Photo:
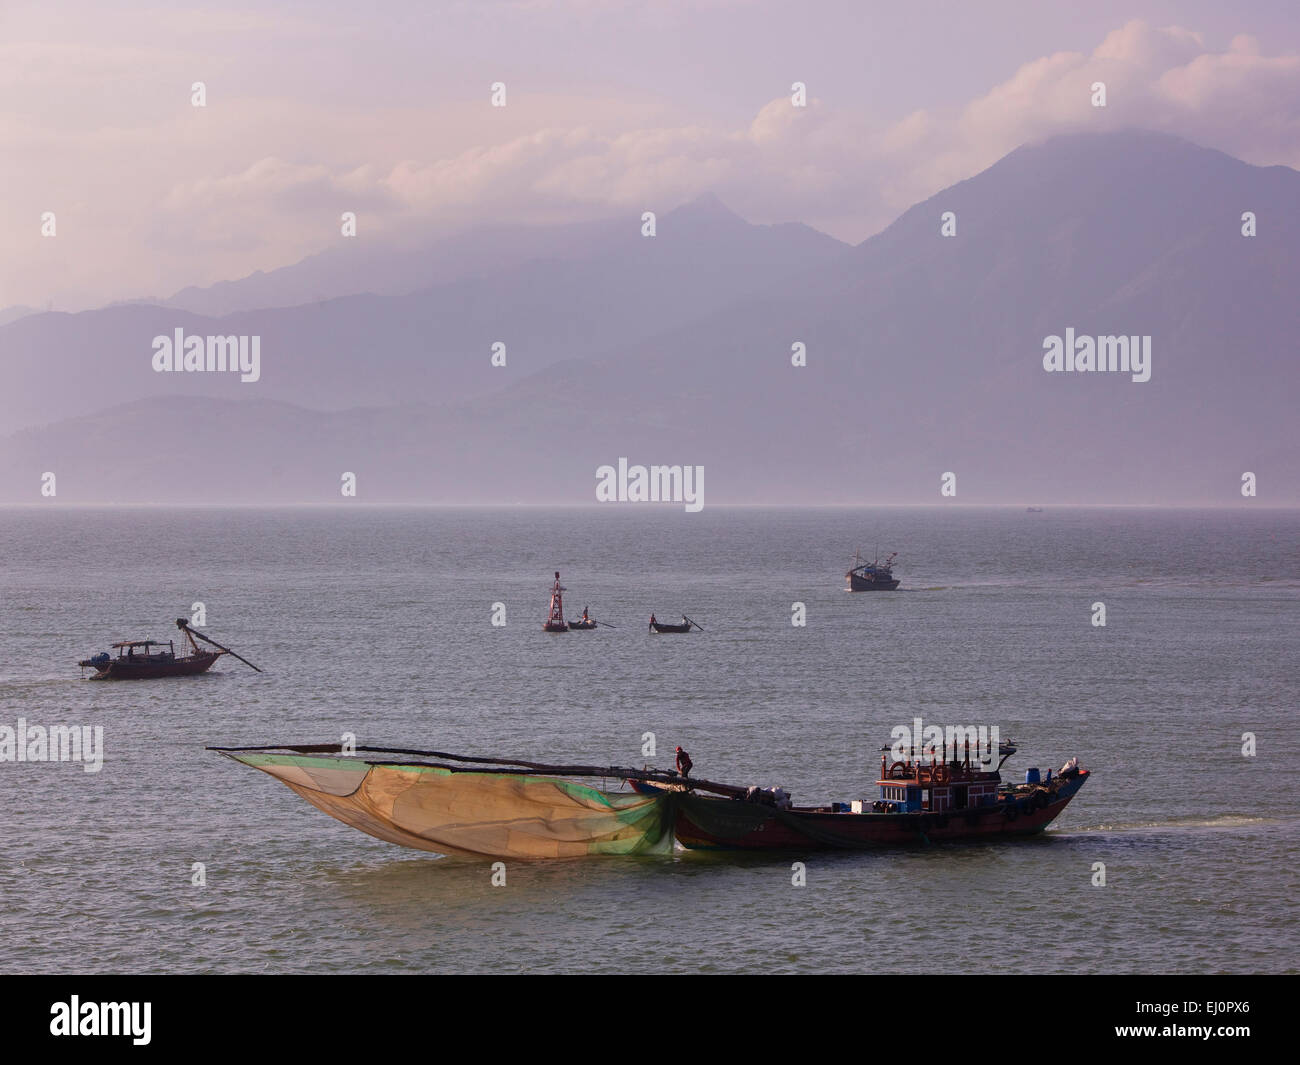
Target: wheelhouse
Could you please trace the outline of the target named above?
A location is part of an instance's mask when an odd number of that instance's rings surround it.
[[[922,812],[945,813],[995,805],[1000,801],[1001,765],[1016,750],[1010,744],[1001,744],[999,752],[1003,756],[996,769],[984,769],[979,757],[972,763],[968,740],[964,758],[957,757],[941,762],[937,761],[935,748],[931,746],[929,762],[915,756],[890,763],[888,753],[882,753],[880,778],[876,781],[880,796],[872,805],[873,811],[891,813],[915,813]]]
[[[135,641],[119,641],[110,646],[118,652],[117,658],[175,658],[174,641],[157,641],[148,639]],[[156,652],[152,649],[156,647],[161,649]]]

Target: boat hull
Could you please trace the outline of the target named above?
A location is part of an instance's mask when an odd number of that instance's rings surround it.
[[[891,591],[897,589],[900,583],[900,579],[883,579],[862,577],[850,572],[847,576],[848,580],[849,590],[854,592],[871,591]]]
[[[96,666],[97,672],[89,679],[96,680],[141,680],[194,675],[206,672],[221,655],[214,652],[200,652],[194,655],[163,661],[151,661],[141,658],[113,658],[104,667]]]
[[[1088,777],[1086,771],[1061,784],[1045,806],[1027,810],[1023,800],[943,813],[845,813],[794,809],[784,810],[758,803],[689,794],[678,796],[674,832],[680,844],[690,849],[731,850],[851,850],[949,840],[1023,837],[1041,832],[1059,816]]]
[[[590,621],[585,623],[580,621],[568,621],[568,629],[575,631],[585,631],[595,629],[598,624],[594,621]]]
[[[665,634],[672,633],[686,633],[690,631],[691,626],[689,623],[680,625],[674,624],[662,624],[657,622],[653,622],[650,627],[657,633],[661,633]]]

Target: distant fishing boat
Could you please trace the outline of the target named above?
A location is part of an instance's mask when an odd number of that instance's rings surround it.
[[[568,621],[567,625],[570,630],[579,631],[593,630],[598,627],[598,623],[593,619],[589,617],[587,608],[585,606],[580,619]]]
[[[153,639],[120,641],[111,645],[117,656],[104,652],[79,662],[79,666],[92,668],[96,671],[91,680],[138,680],[195,675],[205,672],[223,655],[229,654],[259,672],[260,668],[203,634],[194,632],[184,618],[178,618],[175,623],[189,642],[190,653],[177,656],[175,641],[162,641]],[[196,642],[196,638],[212,645],[219,650],[211,651],[201,649]]]
[[[660,769],[544,763],[513,759],[471,757],[438,751],[360,747],[343,750],[338,744],[208,748],[276,778],[323,812],[378,839],[425,851],[489,858],[550,858],[671,852],[674,839],[690,849],[783,850],[860,849],[943,840],[1012,838],[1042,832],[1064,809],[1090,776],[1073,758],[1055,775],[1028,769],[1024,785],[1003,784],[999,770],[1016,747],[1003,743],[997,769],[984,770],[978,756],[941,762],[913,757],[892,763],[882,757],[878,799],[799,808],[781,788],[729,785]],[[611,781],[630,786],[632,790],[611,790]]]
[[[1034,506],[1030,506],[1026,508],[1026,513],[1042,513],[1044,508]]]
[[[660,634],[675,633],[687,633],[694,627],[704,631],[702,627],[683,615],[681,623],[662,623],[657,621],[656,617],[652,614],[649,623],[649,630]]]
[[[897,552],[891,553],[882,563],[878,558],[870,563],[863,563],[859,550],[855,555],[852,568],[846,574],[847,589],[853,592],[895,590],[901,582],[893,577],[892,570],[893,561],[897,556]]]
[[[552,590],[548,617],[543,626],[544,631],[555,633],[569,632],[569,627],[564,620],[563,611],[562,594],[565,589],[560,585],[560,573],[556,571]]]

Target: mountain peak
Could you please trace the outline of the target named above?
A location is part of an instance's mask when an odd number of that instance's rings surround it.
[[[748,225],[748,221],[731,209],[714,192],[710,191],[702,194],[672,210],[669,214],[675,217],[689,217],[696,220],[706,219]]]

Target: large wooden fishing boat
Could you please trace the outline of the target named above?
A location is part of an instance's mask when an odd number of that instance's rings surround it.
[[[1003,784],[999,770],[1015,746],[1003,744],[997,769],[984,769],[978,757],[942,762],[914,758],[882,764],[878,799],[798,808],[782,789],[737,786],[689,777],[691,762],[679,754],[679,770],[545,763],[513,759],[474,757],[428,750],[357,747],[344,750],[334,744],[211,749],[277,778],[318,809],[374,837],[425,851],[481,857],[537,858],[668,853],[676,840],[691,849],[782,850],[861,849],[938,840],[1007,838],[1040,832],[1057,817],[1090,776],[1073,758],[1055,775],[1028,770],[1024,785]]]
[[[79,662],[80,666],[95,669],[92,680],[137,680],[196,675],[207,671],[221,656],[229,654],[260,672],[252,663],[200,633],[196,633],[182,617],[175,621],[189,644],[189,654],[176,655],[175,640],[163,641],[151,639],[120,641],[111,645],[117,656],[104,652]],[[210,651],[199,647],[196,638],[214,646],[218,650]]]
[[[966,752],[965,759],[941,762],[912,759],[890,762],[882,756],[877,799],[808,807],[796,807],[782,789],[748,788],[742,796],[707,794],[712,789],[685,781],[682,793],[676,796],[674,830],[678,842],[690,849],[770,850],[857,849],[925,841],[1024,836],[1041,832],[1059,816],[1090,775],[1072,759],[1056,774],[1029,768],[1024,784],[1004,784],[999,769],[1017,748],[1002,744],[997,768],[985,769]],[[642,791],[664,786],[654,781],[632,781],[633,788]]]

